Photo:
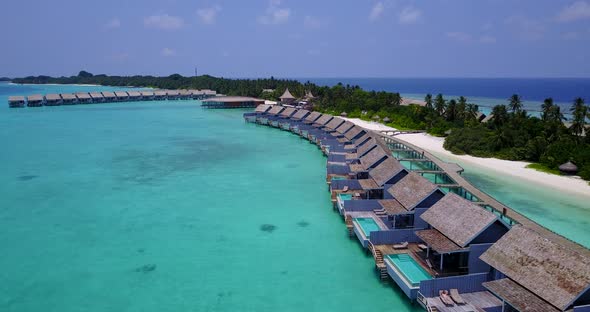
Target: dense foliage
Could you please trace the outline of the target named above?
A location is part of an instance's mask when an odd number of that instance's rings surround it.
[[[460,129],[454,129],[445,142],[444,147],[454,153],[486,157],[494,157],[511,160],[522,160],[541,163],[546,169],[555,170],[560,165],[568,161],[574,162],[579,168],[579,175],[585,179],[590,181],[590,136],[585,136],[586,118],[590,118],[589,110],[581,98],[575,100],[570,110],[573,117],[564,125],[565,119],[558,106],[554,104],[551,98],[546,99],[542,106],[542,113],[540,118],[528,115],[522,108],[521,99],[515,94],[509,100],[507,105],[499,105],[494,107],[492,112],[493,116],[489,122],[484,124],[470,124]]]
[[[454,153],[486,157],[496,157],[504,159],[537,162],[548,170],[555,170],[559,165],[571,160],[580,168],[580,175],[584,178],[590,180],[590,137],[584,135],[586,123],[590,110],[580,98],[575,100],[571,109],[572,118],[568,127],[563,124],[565,119],[558,105],[554,105],[552,99],[546,99],[542,106],[542,114],[540,118],[529,116],[522,106],[522,102],[518,94],[509,97],[507,105],[496,105],[492,112],[493,117],[487,123],[481,123],[477,105],[470,103],[463,97],[447,100],[440,94],[433,96],[429,94],[424,99],[425,105],[402,105],[402,99],[399,93],[366,91],[357,86],[339,84],[332,87],[321,87],[309,82],[303,83],[295,80],[277,79],[227,79],[208,76],[184,77],[178,74],[165,77],[143,76],[117,76],[95,75],[82,70],[77,76],[57,78],[42,76],[12,79],[16,83],[99,84],[97,85],[150,87],[166,89],[211,89],[223,94],[250,96],[276,100],[287,87],[295,97],[301,97],[309,90],[316,96],[313,109],[338,115],[344,112],[350,117],[381,121],[398,129],[426,130],[431,134],[441,136],[448,134],[444,147]],[[274,89],[274,92],[263,92],[263,89]]]

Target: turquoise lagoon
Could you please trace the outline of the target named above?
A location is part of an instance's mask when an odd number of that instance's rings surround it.
[[[203,110],[193,101],[144,102],[10,109],[6,105],[7,95],[121,89],[80,86],[17,86],[0,83],[0,145],[0,255],[0,311],[328,311],[364,311],[368,309],[418,311],[395,285],[381,283],[375,273],[373,259],[364,252],[356,240],[349,239],[341,217],[333,212],[325,181],[325,159],[317,147],[288,132],[244,123],[241,110]]]

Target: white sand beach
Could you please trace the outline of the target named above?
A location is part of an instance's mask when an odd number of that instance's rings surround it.
[[[560,176],[546,173],[525,167],[531,163],[522,161],[512,161],[493,158],[483,158],[466,155],[455,155],[443,148],[444,138],[435,137],[424,133],[418,133],[416,134],[405,134],[397,135],[396,138],[408,142],[426,150],[436,155],[441,155],[452,161],[463,163],[468,163],[472,165],[487,170],[491,170],[506,175],[512,176],[527,182],[545,186],[555,190],[583,196],[590,198],[590,185],[585,181],[578,177]],[[354,118],[344,118],[356,124],[369,130],[380,131],[396,131],[397,129],[375,122],[370,122]]]

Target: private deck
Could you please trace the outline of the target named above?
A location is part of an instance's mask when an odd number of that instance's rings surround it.
[[[443,312],[462,312],[485,311],[485,309],[498,308],[502,306],[502,301],[495,296],[489,292],[485,291],[480,291],[482,292],[465,293],[460,294],[466,303],[461,305],[455,304],[452,306],[448,306],[443,303],[439,297],[435,297],[425,298],[427,303],[429,307],[435,307],[438,311]]]

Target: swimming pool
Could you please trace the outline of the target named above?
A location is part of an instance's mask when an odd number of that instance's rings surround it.
[[[394,264],[398,271],[402,273],[407,281],[414,287],[419,287],[420,281],[432,279],[432,276],[417,263],[410,255],[406,254],[391,254],[386,257]]]
[[[380,228],[377,224],[373,218],[355,218],[354,220],[358,223],[364,233],[366,237],[369,237],[371,231],[378,231],[381,229]]]
[[[352,198],[352,194],[341,194],[337,195],[339,196],[341,200],[351,200]],[[335,180],[333,177],[332,180]]]

